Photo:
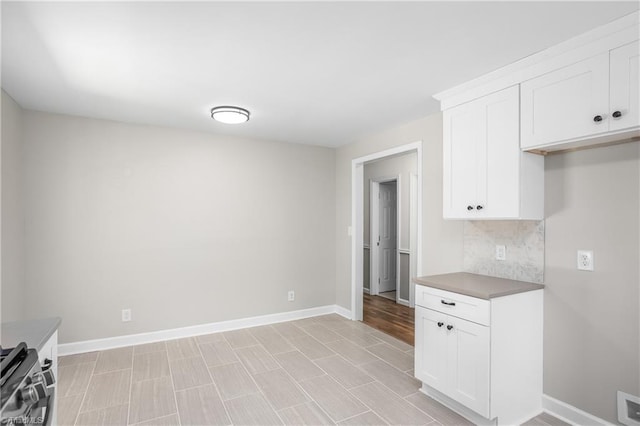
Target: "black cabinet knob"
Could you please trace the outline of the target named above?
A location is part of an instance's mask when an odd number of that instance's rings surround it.
[[[474,209],[474,207],[470,205],[468,205],[467,208],[468,211],[470,211]]]
[[[445,324],[443,322],[439,322],[437,323],[438,327],[441,327]]]
[[[483,206],[481,205],[479,205],[475,208],[478,210],[482,210],[483,208]]]
[[[604,118],[600,115],[596,115],[593,119],[594,122],[601,122],[603,119]]]
[[[612,115],[614,118],[618,118],[622,116],[622,115],[621,111],[614,111]]]
[[[447,330],[452,330],[453,328],[453,326],[451,325],[447,325]]]

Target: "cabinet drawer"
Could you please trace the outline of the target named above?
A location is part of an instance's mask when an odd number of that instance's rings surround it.
[[[470,321],[487,326],[490,324],[490,301],[424,286],[417,284],[415,292],[416,297],[415,303],[420,306]]]

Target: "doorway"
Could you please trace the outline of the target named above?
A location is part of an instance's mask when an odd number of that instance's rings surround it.
[[[422,218],[422,141],[412,143],[400,146],[352,160],[352,225],[351,229],[352,241],[352,257],[351,264],[352,268],[351,293],[351,315],[354,320],[363,320],[364,281],[366,272],[364,266],[365,258],[364,254],[367,249],[364,238],[365,229],[364,222],[364,197],[365,189],[364,168],[365,164],[414,152],[416,164],[415,172],[405,179],[409,182],[407,195],[413,200],[410,210],[408,246],[403,249],[409,254],[409,267],[407,268],[409,277],[419,276],[422,272],[422,226],[420,218]],[[412,308],[414,304],[414,286],[408,278],[409,286],[407,290],[408,305]],[[396,269],[396,281],[399,273]],[[396,181],[396,190],[399,186]],[[396,253],[401,251],[397,248]]]

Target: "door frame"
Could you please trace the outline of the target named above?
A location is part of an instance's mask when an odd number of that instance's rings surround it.
[[[396,264],[396,277],[395,281],[396,297],[396,303],[399,295],[399,278],[400,274],[399,251],[399,241],[401,227],[400,220],[401,204],[400,202],[401,174],[395,176],[374,178],[370,179],[370,192],[369,201],[370,223],[370,239],[369,243],[370,265],[370,295],[379,295],[379,246],[373,244],[379,238],[379,195],[380,184],[391,182],[396,182],[396,254],[395,258]],[[378,201],[375,205],[375,210],[373,207],[376,198]]]
[[[423,192],[422,188],[423,176],[423,169],[422,140],[353,159],[351,163],[351,209],[352,213],[351,222],[351,316],[352,320],[363,320],[363,256],[364,238],[363,234],[364,191],[364,164],[371,161],[401,154],[417,152],[417,210],[416,214],[417,218],[415,225],[416,235],[410,235],[410,240],[415,240],[415,253],[410,254],[416,258],[416,276],[422,275],[422,218]],[[410,294],[413,299],[415,284],[410,283]],[[409,304],[415,305],[412,299]]]

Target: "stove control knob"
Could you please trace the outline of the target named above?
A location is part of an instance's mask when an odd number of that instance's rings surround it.
[[[45,387],[49,387],[55,383],[55,378],[51,369],[50,369],[40,372],[36,373],[33,378],[33,382],[36,383],[43,383]]]
[[[35,383],[26,387],[20,391],[20,399],[29,405],[36,403],[47,396],[46,388],[43,383]]]

